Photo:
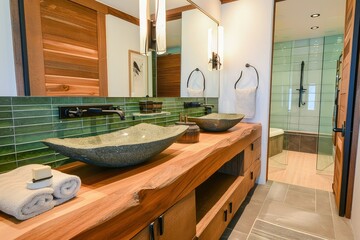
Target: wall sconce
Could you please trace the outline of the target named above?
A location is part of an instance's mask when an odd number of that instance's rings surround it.
[[[212,35],[212,31],[211,27],[208,31],[208,49],[209,69],[210,71],[215,70],[219,70],[223,69],[223,64],[224,58],[223,60],[224,49],[224,45],[223,47],[224,41],[224,30],[222,26],[218,26],[218,32],[217,37],[218,35],[217,48],[217,53],[213,51],[212,45],[212,41],[213,37]]]
[[[149,16],[149,0],[139,0],[139,12],[140,34],[140,53],[144,55],[148,55],[149,51],[156,51],[158,55],[166,52],[166,7],[165,0],[155,0],[155,19],[150,21]]]

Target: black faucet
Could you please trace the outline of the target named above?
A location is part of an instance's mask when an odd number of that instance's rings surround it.
[[[59,106],[59,118],[62,119],[76,118],[85,117],[91,117],[103,115],[118,114],[121,120],[125,120],[125,114],[123,110],[117,106],[115,106],[107,104],[108,105],[83,105],[75,106]]]
[[[88,108],[87,112],[88,111],[90,113],[99,113],[97,114],[106,113],[111,113],[118,114],[121,120],[125,120],[125,114],[122,110],[121,108],[108,109],[94,108]]]

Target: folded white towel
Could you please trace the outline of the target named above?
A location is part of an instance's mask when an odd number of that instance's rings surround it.
[[[23,166],[6,173],[0,175],[0,210],[15,217],[20,220],[24,220],[33,217],[51,209],[55,206],[63,203],[75,197],[81,186],[81,181],[78,176],[66,174],[52,169],[52,184],[51,186],[33,190],[27,189],[27,182],[32,179],[32,169],[43,166],[39,164],[31,164],[29,165]]]
[[[32,168],[37,165],[26,165],[28,166],[21,167],[7,173],[0,174],[0,210],[6,213],[15,217],[20,220],[24,220],[35,216],[40,214],[53,208],[55,203],[53,200],[53,195],[54,190],[49,187],[33,190],[27,189],[27,181],[32,179]]]
[[[190,97],[202,97],[204,96],[204,92],[203,89],[197,89],[187,88],[189,98]]]
[[[79,177],[78,176],[66,174],[59,171],[55,170],[52,169],[53,179],[53,183],[51,187],[54,189],[54,194],[53,192],[54,197],[55,205],[58,205],[76,196],[76,195],[79,190],[81,185],[81,181]]]
[[[250,87],[252,88],[239,89],[235,89],[236,93],[236,109],[237,113],[245,114],[245,118],[252,118],[255,116],[256,110],[256,92],[257,88],[255,87]]]

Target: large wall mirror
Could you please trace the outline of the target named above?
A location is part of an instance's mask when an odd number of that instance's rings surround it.
[[[29,82],[30,96],[98,96],[121,97],[182,97],[193,96],[218,97],[219,87],[219,71],[209,71],[208,56],[208,30],[212,28],[214,50],[216,51],[216,37],[218,23],[191,3],[185,0],[167,0],[167,53],[157,56],[154,51],[148,56],[139,55],[139,27],[138,23],[139,9],[139,2],[135,0],[103,0],[93,1],[71,0],[29,0],[24,2],[20,9],[24,9],[23,13],[26,31],[26,45],[22,44],[28,58],[23,63],[28,66],[28,73],[23,75]],[[197,90],[201,90],[200,96]],[[195,94],[191,90],[195,90]]]

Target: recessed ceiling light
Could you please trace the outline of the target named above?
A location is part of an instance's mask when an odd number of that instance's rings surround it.
[[[312,26],[311,29],[314,30],[318,29],[320,27],[318,26]]]
[[[320,16],[320,14],[318,13],[313,14],[311,16],[312,18],[316,18]]]

